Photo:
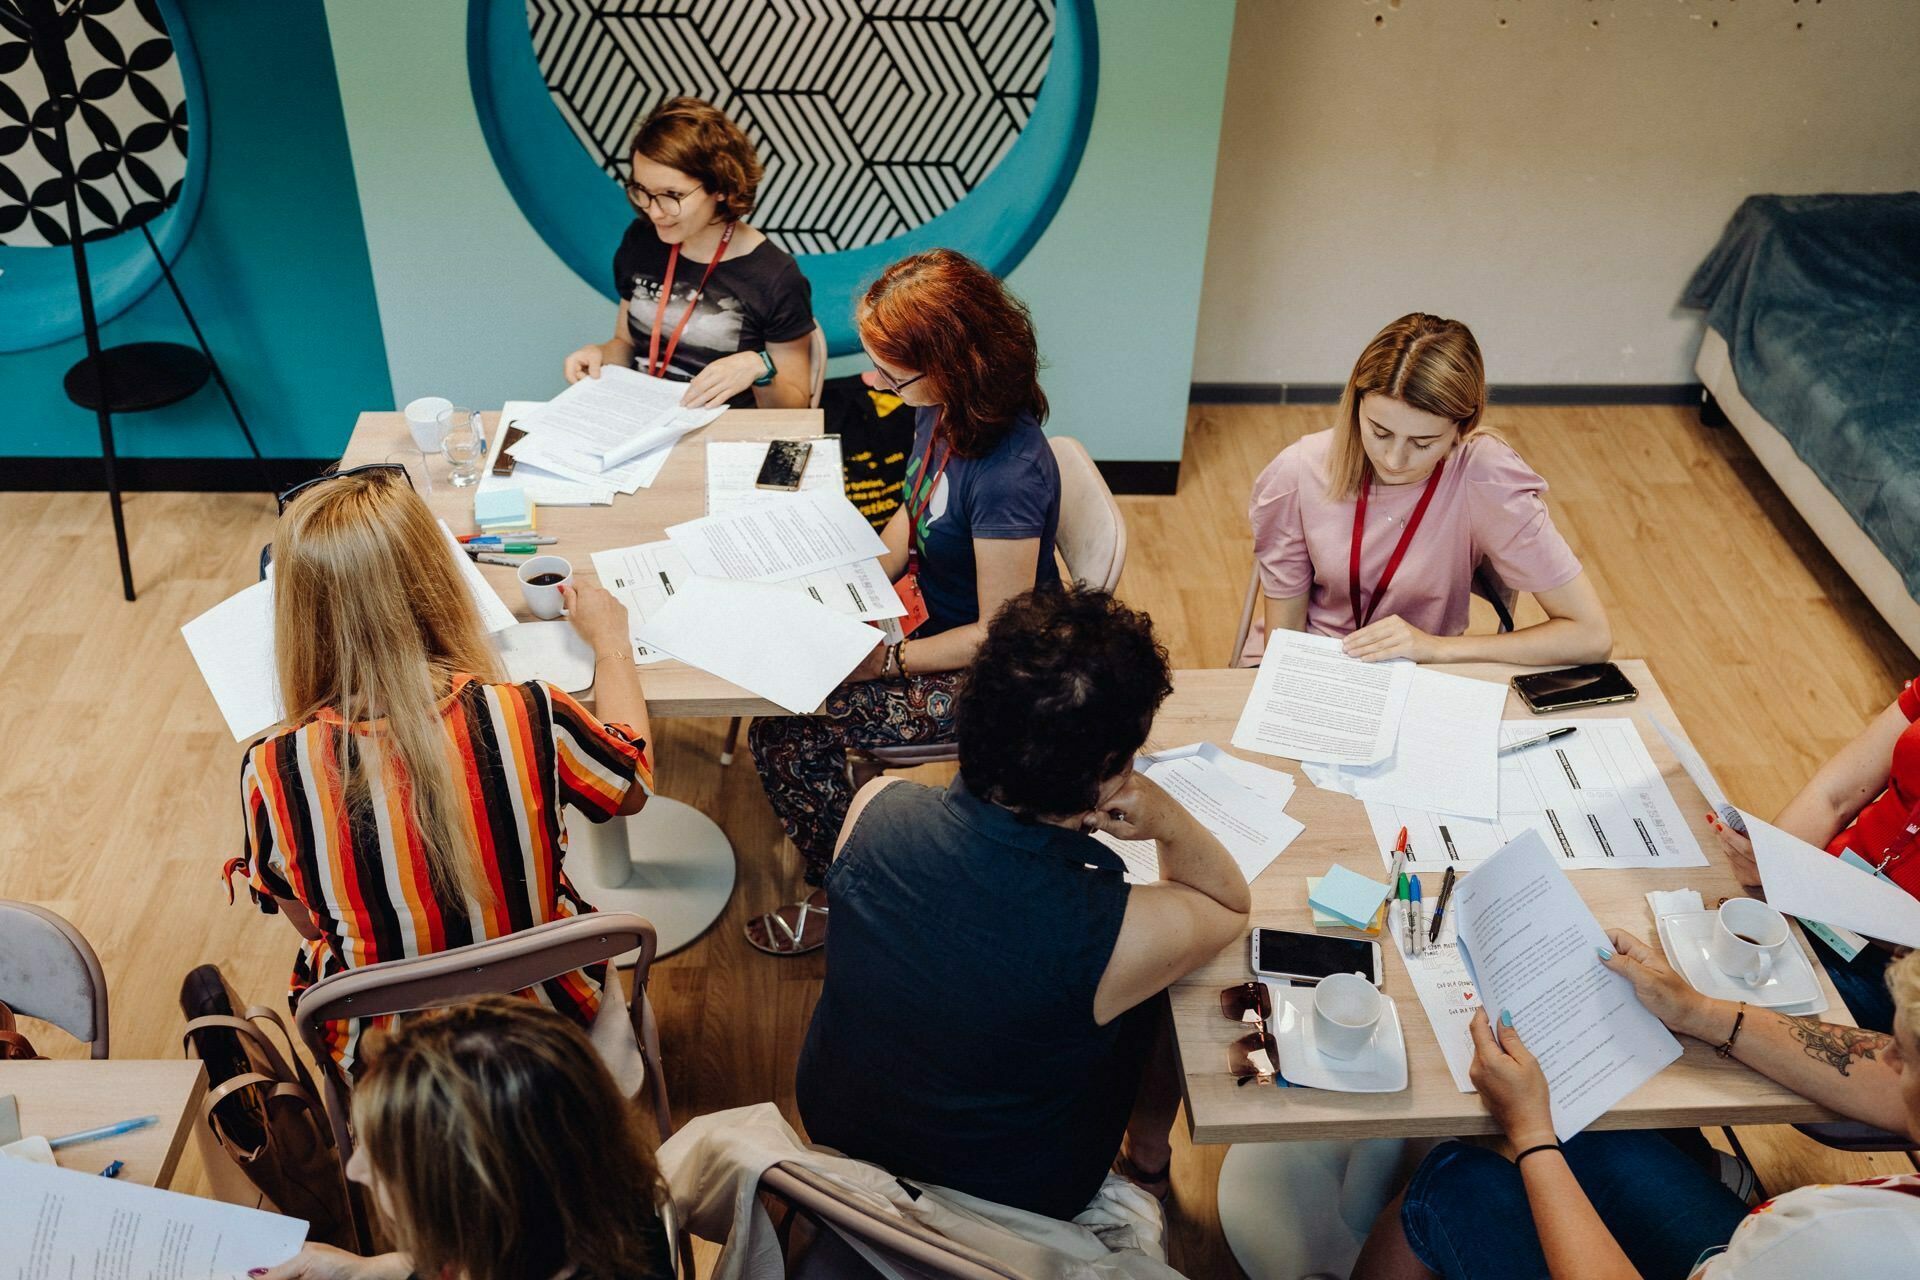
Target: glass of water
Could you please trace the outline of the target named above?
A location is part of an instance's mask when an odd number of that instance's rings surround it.
[[[450,465],[452,484],[457,487],[472,486],[479,481],[488,449],[483,420],[479,412],[464,408],[454,407],[439,414],[439,424],[442,429],[441,448]]]

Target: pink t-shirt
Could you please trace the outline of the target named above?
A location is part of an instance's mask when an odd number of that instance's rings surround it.
[[[1504,441],[1481,435],[1452,451],[1428,510],[1390,586],[1372,616],[1376,620],[1396,614],[1430,635],[1461,635],[1467,626],[1474,570],[1484,560],[1501,583],[1514,590],[1536,593],[1563,586],[1581,573],[1581,565],[1552,522],[1542,496],[1548,486]],[[1308,595],[1307,631],[1341,637],[1354,630],[1348,574],[1355,500],[1334,501],[1327,496],[1324,477],[1334,435],[1331,430],[1308,435],[1277,454],[1255,483],[1250,504],[1255,554],[1265,595],[1278,599]],[[1372,594],[1426,484],[1375,485],[1370,493],[1359,575],[1362,593]]]

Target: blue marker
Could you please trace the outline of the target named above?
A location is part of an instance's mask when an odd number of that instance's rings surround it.
[[[1411,954],[1424,955],[1423,904],[1422,885],[1417,875],[1409,875],[1410,887],[1408,947]]]
[[[51,1139],[48,1146],[56,1150],[67,1146],[117,1136],[157,1124],[159,1120],[159,1115],[150,1115],[123,1121],[93,1129],[85,1130]]]

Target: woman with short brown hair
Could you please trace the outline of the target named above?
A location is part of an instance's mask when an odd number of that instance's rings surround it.
[[[722,111],[697,99],[679,96],[662,103],[638,124],[630,149],[631,179],[624,184],[636,214],[613,258],[614,290],[620,301],[613,338],[578,348],[563,363],[568,383],[597,376],[605,365],[618,365],[690,384],[682,403],[695,407],[805,408],[810,400],[812,316],[810,286],[791,256],[743,220],[753,207],[763,170],[749,138]]]

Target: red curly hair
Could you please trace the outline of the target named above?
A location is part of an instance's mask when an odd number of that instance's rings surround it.
[[[1029,311],[992,273],[959,252],[936,248],[904,259],[887,268],[865,293],[856,317],[860,338],[872,353],[892,367],[924,374],[941,407],[937,429],[957,455],[979,457],[991,452],[1023,411],[1045,422],[1049,404],[1039,384],[1037,343]]]

